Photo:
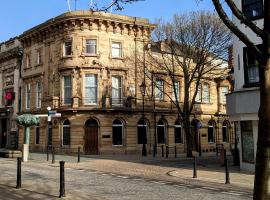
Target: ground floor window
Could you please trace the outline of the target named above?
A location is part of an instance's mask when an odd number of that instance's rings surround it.
[[[229,122],[228,121],[224,121],[222,126],[222,130],[223,142],[228,142],[229,140]]]
[[[147,125],[146,121],[142,119],[142,120],[139,121],[137,127],[138,145],[139,144],[147,144]]]
[[[215,124],[213,121],[209,121],[208,124],[208,142],[210,143],[214,143],[215,141],[215,136],[214,132]]]
[[[166,132],[165,128],[165,124],[163,120],[159,120],[157,126],[157,136],[158,142],[159,144],[163,144],[166,143],[165,138],[165,132],[166,134],[165,130]]]
[[[38,123],[35,128],[35,143],[36,145],[40,144],[40,128]]]
[[[175,143],[183,143],[182,132],[182,127],[180,121],[176,121],[176,122],[174,126],[175,139]]]
[[[62,145],[65,146],[70,145],[70,124],[69,120],[65,120],[63,123],[63,132],[62,139],[63,137]]]
[[[114,120],[113,125],[112,135],[113,139],[113,145],[123,145],[123,123],[119,120]]]
[[[254,145],[253,132],[252,121],[241,121],[241,134],[242,152],[242,161],[245,162],[254,163]]]

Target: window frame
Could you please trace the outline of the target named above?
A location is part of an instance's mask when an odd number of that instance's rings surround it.
[[[264,4],[263,0],[257,0],[254,2],[245,4],[245,0],[243,0],[241,1],[242,7],[242,11],[245,16],[251,20],[257,20],[263,18],[264,14]],[[248,15],[246,10],[247,8],[248,7],[253,5],[257,5],[255,4],[259,3],[261,7],[261,14],[256,16],[252,16]]]
[[[63,91],[63,94],[62,99],[63,105],[71,105],[72,103],[72,91],[73,87],[72,80],[72,76],[70,75],[63,75],[63,89],[62,87]],[[70,86],[65,86],[65,77],[70,77],[70,84],[71,82]],[[66,98],[65,95],[66,97],[66,92],[65,90],[66,88],[70,88],[70,98]],[[65,101],[66,99],[70,99],[70,103],[69,101]]]
[[[124,122],[123,124],[122,120],[118,119],[115,119],[112,124],[112,146],[124,146]],[[121,127],[121,144],[114,144],[114,134],[115,136],[114,131],[114,127]],[[121,124],[114,123],[116,122],[119,121]]]
[[[84,53],[87,55],[97,55],[97,46],[98,42],[96,38],[86,38],[85,41],[85,49]],[[87,41],[95,41],[95,46],[94,44],[95,50],[95,51],[96,52],[92,53],[87,52],[88,48],[87,49],[88,45],[90,46],[94,46],[90,44],[87,44]]]
[[[41,104],[42,96],[41,98],[42,92],[41,85],[41,81],[36,81],[35,90],[36,88],[36,108],[39,109],[41,108]]]
[[[215,122],[211,121],[209,121],[208,124],[207,140],[207,141],[209,141],[207,142],[211,144],[216,143],[215,133],[215,129],[216,127]],[[214,141],[210,141],[209,138],[209,128],[213,129],[212,130],[213,138],[212,136],[213,140]]]
[[[35,145],[40,145],[40,124],[37,124],[35,127]],[[38,138],[37,136],[38,134]]]
[[[71,145],[71,124],[69,120],[67,119],[65,119],[62,123],[62,138],[61,143],[62,147],[67,147]],[[65,142],[64,137],[64,129],[67,128],[68,128],[69,131],[68,135],[69,133],[68,137],[69,135],[69,140],[68,138],[69,144],[64,144],[64,140]],[[67,122],[70,124],[65,124],[65,122]]]
[[[180,121],[176,121],[174,125],[174,140],[175,144],[183,144],[183,130],[182,123]],[[180,142],[176,142],[176,128],[180,128]]]
[[[139,142],[144,140],[144,139],[138,139],[140,138],[139,136],[143,137],[142,136],[142,134],[139,134],[139,128],[141,127],[145,127],[145,139],[146,140],[145,144],[147,144],[147,141],[148,137],[147,139],[148,128],[148,124],[146,120],[144,120],[142,119],[138,121],[137,126],[137,144],[144,144],[144,142]],[[139,123],[141,122],[144,124]]]
[[[63,42],[63,56],[66,57],[72,56],[72,49],[73,43],[72,39],[70,39]],[[70,54],[67,54],[67,48],[70,48]],[[68,46],[67,43],[70,43]]]
[[[25,106],[26,110],[30,110],[31,104],[31,84],[29,83],[27,83],[25,89],[26,89],[25,96],[26,94],[25,98],[26,96],[25,101]]]
[[[112,41],[111,44],[111,58],[117,58],[115,59],[119,58],[122,58],[123,56],[123,43],[119,41]],[[119,50],[119,54],[117,55],[115,55],[113,54],[114,50],[113,52],[114,49]],[[119,47],[117,48],[114,47],[114,44],[119,44]]]
[[[163,101],[164,99],[164,80],[162,79],[156,79],[155,82],[155,91],[154,89],[155,96],[155,100]],[[161,84],[160,86],[158,83],[159,81]],[[160,96],[159,98],[159,94],[161,94]]]
[[[111,98],[112,104],[113,106],[117,106],[122,105],[123,99],[123,77],[118,75],[112,75],[111,81],[112,81],[111,87],[112,89],[111,93],[112,92]],[[113,85],[114,82],[113,79],[116,78],[120,80],[120,87],[116,88]],[[116,90],[118,91],[118,95],[121,96],[116,100],[114,99],[117,99],[113,97],[114,93],[113,91]],[[114,102],[117,101],[117,103]]]
[[[251,82],[248,73],[248,69],[250,69],[252,65],[253,64],[248,65],[249,59],[249,55],[252,55],[252,52],[248,52],[251,50],[247,47],[243,47],[243,59],[244,75],[244,87],[255,87],[259,86],[260,82],[260,78],[259,74],[260,64],[258,60],[254,59],[255,64],[257,61],[257,65],[254,67],[252,67],[257,69],[257,74],[256,78],[258,78],[258,81],[254,82]],[[261,48],[261,45],[257,45],[257,47]]]
[[[84,105],[97,105],[98,103],[98,76],[97,74],[89,73],[85,73],[84,78],[84,95],[83,93],[84,97],[83,95],[84,100],[83,101]],[[90,103],[86,101],[86,91],[87,87],[88,89],[95,88],[96,98],[95,97],[95,102],[90,102]],[[95,86],[87,86],[86,83],[86,77],[89,75],[93,75],[95,78]]]

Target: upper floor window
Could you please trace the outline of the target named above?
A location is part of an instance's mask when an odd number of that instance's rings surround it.
[[[220,98],[220,103],[222,104],[226,104],[226,94],[228,94],[229,90],[230,89],[226,86],[222,86],[221,88],[220,86],[220,94],[219,92]]]
[[[179,82],[177,81],[175,81],[173,86],[172,87],[172,100],[175,101],[177,99],[179,102]]]
[[[112,50],[111,54],[112,52],[112,57],[115,58],[121,58],[122,56],[122,44],[119,42],[112,42]]]
[[[260,80],[259,77],[259,62],[256,58],[256,56],[253,51],[249,49],[246,47],[244,47],[243,50],[244,67],[245,81],[245,85],[248,86],[252,86],[258,84]]]
[[[242,0],[242,10],[243,12],[248,18],[253,19],[257,19],[263,16],[263,0]]]
[[[112,76],[112,103],[113,105],[117,104],[121,104],[122,100],[122,78],[119,76]]]
[[[64,83],[64,92],[63,90],[64,95],[63,96],[64,104],[71,104],[72,98],[72,80],[70,75],[66,76],[63,77],[64,81],[63,79]]]
[[[29,68],[30,66],[30,55],[28,54],[26,54],[26,68]]]
[[[42,63],[42,59],[41,50],[37,50],[37,63],[38,65]]]
[[[97,75],[93,74],[86,74],[85,77],[85,98],[84,102],[87,104],[96,104],[97,102]]]
[[[41,108],[41,83],[42,82],[38,81],[36,83],[36,108]]]
[[[164,100],[164,81],[162,80],[156,80],[155,91],[155,99],[160,100]]]
[[[26,109],[30,109],[30,105],[31,91],[31,86],[29,82],[26,86],[26,94],[25,92],[26,96],[26,103],[25,106],[26,104]]]
[[[97,40],[95,39],[87,39],[86,42],[86,52],[87,54],[91,54],[95,55],[97,52]]]
[[[72,41],[70,40],[65,42],[64,43],[64,56],[67,56],[72,55]]]
[[[195,101],[198,102],[206,103],[210,103],[210,87],[208,83],[203,83],[205,84],[200,84],[198,87],[197,95],[196,96]]]

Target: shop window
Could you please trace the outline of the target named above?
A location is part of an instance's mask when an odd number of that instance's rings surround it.
[[[241,121],[241,134],[242,152],[242,160],[243,162],[254,163],[254,147],[253,130],[252,121]]]
[[[36,145],[40,144],[40,126],[38,123],[35,127],[35,143]]]
[[[228,121],[224,121],[222,126],[222,130],[223,142],[229,142],[229,122]]]

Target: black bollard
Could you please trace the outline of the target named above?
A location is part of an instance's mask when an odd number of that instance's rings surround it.
[[[170,147],[166,146],[166,158],[168,158],[169,152],[169,148]]]
[[[174,146],[175,158],[177,158],[177,150],[176,146]]]
[[[52,164],[56,163],[55,162],[55,149],[56,148],[52,147]]]
[[[17,158],[17,182],[16,187],[17,189],[21,188],[21,166],[22,158]]]
[[[197,178],[197,165],[196,156],[194,156],[193,165],[193,178]]]
[[[65,197],[65,176],[64,172],[65,174],[64,169],[65,161],[61,161],[59,162],[60,164],[60,191],[59,198],[64,197]]]
[[[49,146],[47,146],[47,161],[49,161]]]
[[[164,145],[161,146],[162,152],[162,157],[164,157]]]
[[[224,149],[224,157],[225,171],[225,181],[226,179],[225,184],[230,184],[230,179],[229,175],[228,162],[226,154],[226,149]]]
[[[78,147],[78,158],[77,162],[80,163],[80,147]]]

